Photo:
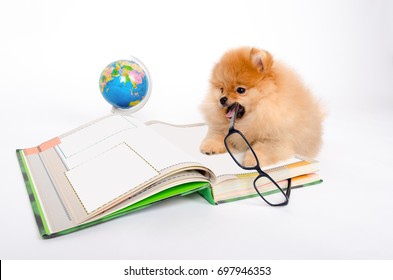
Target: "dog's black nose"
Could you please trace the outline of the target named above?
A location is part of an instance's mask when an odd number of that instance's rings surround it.
[[[221,105],[225,105],[228,99],[227,97],[222,97],[220,100]]]

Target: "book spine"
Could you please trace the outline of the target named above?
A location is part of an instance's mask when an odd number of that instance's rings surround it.
[[[211,185],[207,188],[203,189],[198,192],[201,196],[205,198],[209,203],[213,205],[217,205],[217,203],[215,201]]]

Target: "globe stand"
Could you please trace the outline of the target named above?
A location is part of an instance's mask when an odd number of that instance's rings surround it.
[[[135,110],[129,109],[124,109],[118,108],[114,106],[113,106],[111,110],[112,115],[113,114],[122,115],[128,115],[134,112],[135,112]]]

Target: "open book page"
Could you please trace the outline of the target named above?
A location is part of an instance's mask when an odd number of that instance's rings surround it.
[[[129,196],[135,190],[155,181],[178,166],[189,164],[194,161],[190,156],[131,116],[119,115],[111,115],[77,129],[60,137],[60,142],[55,148],[67,169],[65,175],[87,213],[90,214],[97,210],[103,211],[111,204],[119,202]]]
[[[213,175],[211,171],[199,163],[188,154],[150,128],[134,118],[126,115],[110,115],[79,127],[67,133],[43,143],[38,146],[17,151],[22,172],[26,174],[25,179],[26,187],[35,197],[31,200],[33,208],[39,213],[36,218],[41,234],[47,235],[106,217],[142,200],[155,196],[155,199],[170,195],[180,194],[181,191],[188,192],[205,185]],[[186,187],[176,188],[180,185]]]
[[[87,214],[86,210],[67,179],[65,174],[72,174],[65,167],[57,152],[52,147],[42,152],[28,155],[26,156],[21,150],[18,153],[22,170],[26,176],[24,176],[32,204],[33,208],[40,213],[36,218],[38,226],[42,235],[48,235],[94,221],[105,218],[114,213],[121,211],[131,205],[141,205],[141,201],[145,199],[151,202],[155,200],[149,197],[161,193],[160,199],[166,198],[165,195],[177,195],[185,192],[194,191],[194,187],[198,187],[203,182],[202,186],[206,186],[208,182],[208,178],[201,173],[199,168],[195,171],[186,165],[160,177],[154,182],[128,195],[126,199],[113,205],[107,209]],[[94,188],[93,196],[96,192],[106,192],[111,189],[113,182],[110,182],[106,189],[101,190]],[[198,182],[190,187],[186,187],[176,188],[180,185]],[[171,187],[172,191],[167,192]]]
[[[107,211],[96,216],[86,221],[87,222],[98,220],[106,216],[116,212],[124,209],[153,195],[161,192],[170,188],[183,184],[195,182],[205,182],[208,184],[209,182],[205,176],[200,173],[196,171],[189,170],[187,171],[183,171],[163,179],[144,189],[139,193],[120,203],[114,206]]]
[[[185,151],[198,161],[213,171],[218,178],[217,183],[231,175],[236,175],[254,173],[256,171],[248,171],[241,168],[235,163],[228,153],[213,155],[205,155],[200,152],[199,147],[207,132],[207,126],[203,124],[188,125],[180,126],[172,125],[157,121],[151,121],[146,123],[149,126],[180,148]],[[300,162],[301,159],[294,157],[282,162],[272,165],[262,167],[262,169],[266,170],[293,163]],[[241,160],[244,156],[244,153],[240,153],[237,155]]]

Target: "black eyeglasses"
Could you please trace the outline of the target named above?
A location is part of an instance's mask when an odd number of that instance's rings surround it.
[[[224,140],[225,147],[232,158],[239,167],[245,170],[253,170],[257,171],[259,175],[255,178],[254,183],[254,188],[259,195],[265,202],[271,206],[283,206],[288,204],[291,191],[291,178],[287,179],[285,184],[281,187],[265,172],[261,169],[258,158],[255,152],[246,138],[241,131],[234,128],[234,124],[239,106],[235,105],[232,113],[229,130],[227,135]],[[247,166],[243,165],[234,155],[236,151],[231,143],[236,143],[240,147],[248,147],[255,159],[255,165]],[[266,187],[270,182],[272,186],[272,189],[266,190]],[[283,189],[286,189],[285,193]]]

